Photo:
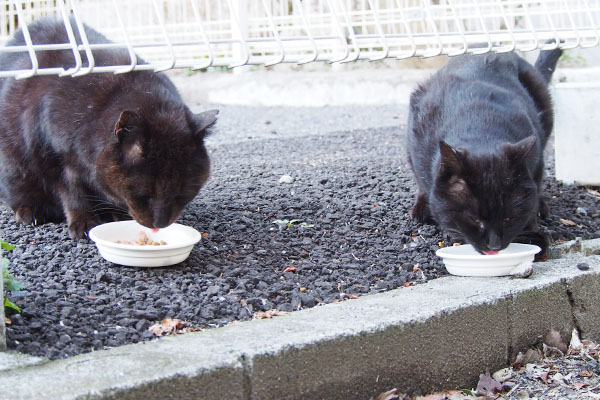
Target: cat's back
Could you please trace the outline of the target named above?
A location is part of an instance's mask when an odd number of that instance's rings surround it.
[[[26,143],[37,142],[50,143],[56,149],[68,149],[76,141],[88,146],[98,146],[97,140],[109,140],[96,132],[111,132],[121,111],[131,109],[151,114],[158,109],[175,107],[179,111],[182,100],[176,88],[164,74],[151,71],[135,71],[125,74],[91,73],[76,77],[51,75],[42,75],[20,80],[12,78],[0,79],[0,142],[11,143],[17,136],[21,137],[22,145],[15,145],[13,150],[19,152],[30,147]],[[33,44],[69,43],[63,20],[41,19],[27,25]],[[76,65],[73,49],[36,51],[40,68],[60,66],[66,70]],[[123,49],[93,50],[94,65],[130,65],[129,53]],[[11,70],[27,70],[31,68],[31,61],[27,52],[0,53],[0,69]],[[90,43],[110,43],[103,35],[86,26],[86,36]],[[19,46],[25,43],[22,31],[18,31],[6,46]],[[83,66],[87,65],[86,52],[80,51]],[[76,39],[79,43],[81,39],[74,28]],[[71,25],[77,28],[73,19]]]
[[[419,101],[426,99],[435,103],[446,102],[450,104],[457,104],[474,101],[481,101],[480,97],[489,97],[493,92],[496,96],[504,94],[524,96],[527,94],[523,90],[518,78],[519,59],[517,55],[512,53],[506,53],[500,54],[491,53],[482,55],[462,55],[450,57],[447,63],[429,79],[421,85],[413,94],[413,101]]]
[[[65,44],[70,45],[71,42],[67,33],[64,21],[52,18],[41,18],[26,26],[33,45],[56,44]],[[38,68],[48,68],[61,67],[67,69],[76,66],[76,60],[72,48],[67,48],[63,50],[39,50],[35,52]],[[94,64],[98,66],[115,65],[129,65],[131,61],[128,51],[124,49],[111,49],[109,50],[93,50]],[[24,51],[0,54],[0,69],[5,70],[23,70],[32,68],[31,59],[29,53]],[[86,38],[90,44],[101,44],[112,43],[106,37],[84,24]],[[23,30],[18,29],[6,46],[26,46]],[[83,44],[75,20],[71,17],[70,22],[75,40],[78,45]],[[89,65],[85,52],[80,51],[82,66]]]
[[[36,104],[42,103],[47,106],[57,108],[57,112],[78,112],[80,106],[85,107],[87,115],[90,104],[96,108],[106,106],[115,102],[128,103],[158,102],[163,101],[181,102],[181,97],[172,82],[162,74],[151,71],[136,71],[127,74],[91,73],[77,77],[50,75],[43,75],[21,80],[11,79],[0,79],[0,103],[10,103],[11,108],[29,108]],[[63,20],[44,18],[35,21],[27,26],[33,44],[47,44],[70,43]],[[52,68],[61,67],[66,70],[77,65],[73,50],[70,48],[61,50],[45,50],[35,51],[39,68]],[[131,64],[130,53],[125,49],[112,48],[92,50],[94,66],[127,66]],[[33,67],[28,52],[6,52],[0,54],[0,70],[28,70]],[[91,44],[112,43],[105,36],[84,24],[86,38]],[[25,46],[25,41],[22,30],[18,30],[6,46]],[[75,21],[71,17],[71,24],[76,42],[82,43]],[[85,52],[79,51],[83,69],[90,64]],[[137,57],[137,64],[144,64],[143,60]]]
[[[476,131],[485,126],[489,129],[492,121],[501,126],[512,117],[516,119],[530,118],[537,119],[535,104],[530,94],[520,81],[519,74],[524,62],[519,56],[513,53],[490,53],[482,55],[462,55],[449,58],[447,64],[419,86],[411,95],[409,124],[417,132],[434,131],[442,126],[451,125],[451,130]]]

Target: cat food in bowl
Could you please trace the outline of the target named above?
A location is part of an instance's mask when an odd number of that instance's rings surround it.
[[[462,276],[494,276],[519,275],[531,268],[535,254],[541,251],[540,247],[533,245],[517,243],[511,243],[508,247],[500,251],[496,254],[489,255],[481,254],[474,249],[471,245],[462,245],[442,248],[436,251],[436,255],[442,258],[446,268],[450,274]]]
[[[176,223],[157,231],[143,226],[131,220],[103,224],[95,227],[89,232],[90,239],[95,242],[102,257],[111,262],[122,265],[141,267],[159,267],[172,265],[184,261],[189,255],[193,247],[201,238],[200,233],[193,228]]]

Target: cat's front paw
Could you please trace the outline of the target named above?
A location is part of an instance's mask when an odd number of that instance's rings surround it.
[[[540,196],[539,203],[539,213],[540,217],[545,219],[549,214],[549,210],[547,202],[545,198],[541,197]]]
[[[548,234],[539,230],[535,231],[527,231],[522,233],[515,238],[514,242],[520,243],[531,244],[539,246],[542,250],[537,254],[535,256],[534,261],[537,262],[542,261],[546,261],[548,256],[548,250],[550,242],[550,238]]]
[[[28,207],[20,207],[16,209],[15,214],[15,218],[18,223],[23,223],[21,224],[29,225],[33,223],[35,219],[34,218],[33,211]]]
[[[68,229],[69,237],[74,240],[78,240],[84,237],[90,229],[96,226],[100,223],[99,219],[87,212],[81,211],[70,211],[67,213]]]

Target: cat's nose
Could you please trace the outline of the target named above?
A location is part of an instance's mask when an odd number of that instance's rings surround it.
[[[153,228],[165,228],[171,224],[170,215],[167,213],[162,212],[164,213],[155,213],[153,216]]]
[[[489,250],[496,251],[501,250],[502,246],[502,241],[499,235],[492,231],[491,230],[488,236],[488,241],[487,246]]]

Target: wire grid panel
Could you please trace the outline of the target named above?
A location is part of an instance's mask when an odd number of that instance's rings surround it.
[[[27,45],[0,48],[0,52],[27,52],[31,59],[32,69],[17,71],[0,71],[0,77],[14,76],[23,77],[44,74],[76,75],[92,72],[122,72],[144,69],[162,70],[176,68],[234,67],[244,65],[272,65],[280,63],[339,62],[393,58],[425,57],[471,53],[525,51],[559,46],[563,48],[590,47],[599,45],[600,0],[482,0],[144,0],[40,0],[36,1],[0,0],[0,40],[3,45],[18,28],[23,29]],[[67,43],[37,44],[28,40],[27,27],[34,19],[49,16],[62,20],[71,39]],[[36,52],[43,50],[66,50],[74,52],[74,67],[37,68]],[[129,66],[93,66],[93,50],[108,48],[128,49],[131,59]],[[83,30],[84,23],[108,37],[111,43],[77,43],[71,33]]]

